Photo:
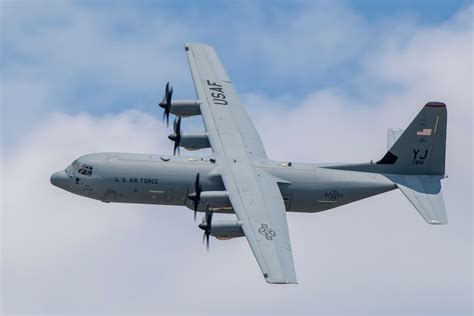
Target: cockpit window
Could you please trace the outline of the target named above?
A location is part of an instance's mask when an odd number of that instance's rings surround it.
[[[73,169],[77,171],[79,168],[79,164],[77,160],[75,160],[72,164]]]
[[[90,165],[86,164],[82,164],[82,166],[79,166],[79,162],[78,164],[76,160],[73,164],[74,169],[79,173],[83,175],[90,176],[92,176],[93,171],[93,167]]]

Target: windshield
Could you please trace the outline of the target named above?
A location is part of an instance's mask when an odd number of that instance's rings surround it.
[[[77,160],[73,161],[72,165],[73,169],[77,171],[79,168],[79,164]]]
[[[85,164],[80,165],[78,161],[76,159],[72,164],[72,168],[77,172],[83,175],[90,176],[91,176],[93,172],[93,168],[91,165]]]

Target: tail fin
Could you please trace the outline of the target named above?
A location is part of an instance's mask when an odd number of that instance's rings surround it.
[[[445,169],[446,136],[447,122],[447,111],[444,103],[436,102],[428,102],[402,134],[396,139],[396,133],[392,131],[392,138],[396,140],[382,159],[376,163],[384,166],[384,172],[398,175],[387,175],[397,186],[429,224],[447,224],[447,217],[442,193],[440,180],[444,177]]]
[[[388,133],[388,150],[384,157],[376,163],[335,165],[331,165],[326,168],[377,173],[385,175],[397,186],[429,224],[447,224],[447,217],[442,193],[440,180],[444,178],[445,170],[447,112],[445,104],[440,102],[428,102],[405,130],[391,129]]]
[[[447,114],[445,103],[436,102],[429,102],[424,107],[391,147],[382,159],[376,163],[381,166],[385,173],[412,175],[418,174],[431,175],[444,175],[445,169],[446,136]]]

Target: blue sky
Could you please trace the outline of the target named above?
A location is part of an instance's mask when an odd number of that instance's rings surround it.
[[[473,6],[470,1],[320,1],[295,2],[279,1],[173,1],[167,2],[145,1],[2,1],[1,5],[2,267],[2,306],[4,313],[149,314],[225,314],[239,302],[237,313],[259,315],[328,315],[471,315],[472,309],[472,176],[472,124],[472,37]],[[320,214],[288,214],[288,219],[299,283],[296,287],[268,287],[262,280],[256,263],[244,239],[221,242],[212,240],[210,253],[201,246],[201,234],[188,209],[153,206],[106,204],[71,195],[49,185],[49,175],[85,153],[106,151],[168,153],[172,151],[158,106],[166,81],[172,81],[176,98],[193,98],[194,91],[183,47],[187,41],[202,41],[214,46],[233,81],[264,142],[269,156],[275,160],[317,162],[361,162],[379,158],[386,152],[386,128],[406,126],[427,101],[443,101],[448,105],[447,178],[443,182],[450,225],[442,227],[427,226],[401,193],[396,191]],[[184,131],[203,129],[199,117],[183,121]]]
[[[102,2],[24,1],[18,2],[8,1],[3,3],[2,35],[2,70],[5,90],[4,103],[11,103],[8,84],[11,79],[33,85],[30,90],[35,90],[38,84],[47,85],[58,102],[45,108],[28,108],[29,117],[36,118],[57,109],[69,113],[89,112],[97,114],[116,113],[132,107],[151,113],[155,110],[153,106],[161,97],[163,84],[168,80],[173,81],[178,96],[193,97],[193,90],[182,47],[186,41],[201,41],[216,46],[240,94],[259,93],[271,96],[298,99],[316,89],[336,87],[349,97],[368,98],[366,87],[359,84],[364,61],[370,58],[373,51],[380,50],[384,38],[392,36],[409,37],[414,28],[442,23],[467,6],[469,1],[367,1],[345,2],[341,1],[295,2],[206,1],[197,3],[192,1],[162,2],[148,1]],[[398,89],[397,83],[368,78],[371,88],[390,91]],[[17,112],[6,105],[2,110],[7,121],[24,116],[23,111]],[[10,137],[14,128],[7,123],[2,125],[4,135]],[[145,55],[137,51],[149,50]]]

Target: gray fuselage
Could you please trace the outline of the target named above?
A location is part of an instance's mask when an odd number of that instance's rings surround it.
[[[56,172],[51,178],[52,184],[76,194],[105,202],[111,202],[186,206],[192,209],[192,202],[188,196],[194,192],[194,182],[197,174],[200,174],[203,191],[226,191],[218,172],[221,165],[218,159],[195,157],[182,157],[146,154],[108,153],[98,153],[82,156],[64,170]],[[278,162],[267,160],[253,162],[256,168],[263,172],[267,172],[280,179],[279,187],[288,212],[319,212],[395,189],[395,185],[383,175],[374,173],[329,169],[321,165],[302,163]],[[233,213],[230,202],[221,200],[210,200],[198,210],[201,212],[210,207],[214,212]]]

